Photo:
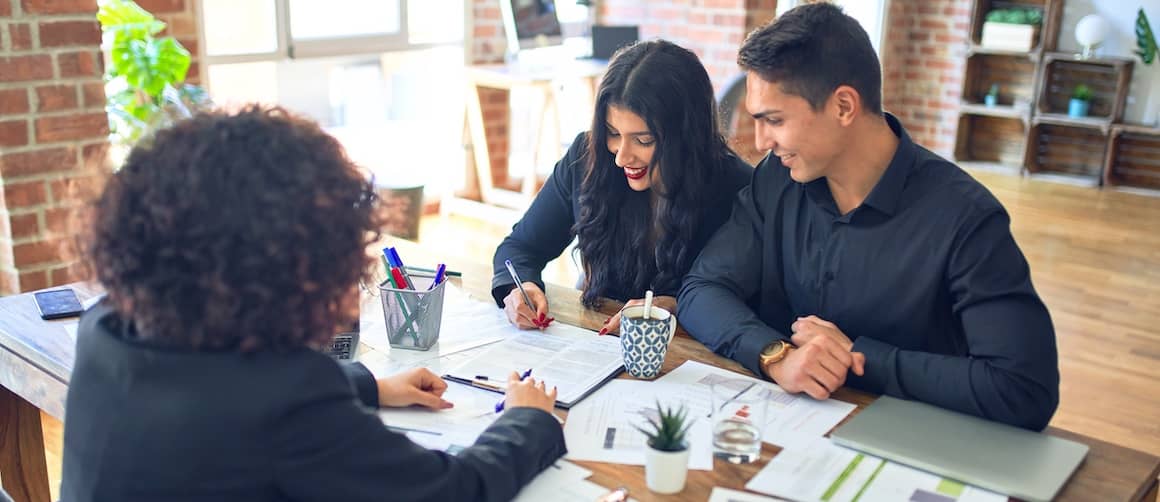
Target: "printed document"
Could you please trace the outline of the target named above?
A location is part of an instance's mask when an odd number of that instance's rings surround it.
[[[815,439],[823,436],[839,423],[857,406],[833,399],[819,401],[804,395],[789,394],[775,384],[743,375],[724,369],[693,361],[687,361],[676,369],[660,378],[655,382],[683,386],[693,386],[703,390],[698,394],[705,396],[707,410],[710,385],[716,382],[736,380],[766,387],[770,394],[766,413],[767,421],[762,430],[762,440],[784,448],[810,443]]]
[[[591,396],[570,410],[564,429],[569,459],[639,465],[644,465],[647,446],[646,436],[633,426],[647,427],[646,416],[655,418],[657,401],[665,408],[685,405],[688,409],[688,416],[694,420],[687,437],[690,447],[689,468],[695,470],[712,470],[713,462],[711,428],[710,420],[706,417],[709,411],[708,398],[700,388],[688,386],[676,386],[657,382],[617,379],[609,382]]]
[[[1007,500],[1005,496],[938,476],[833,444],[828,438],[819,438],[812,444],[783,449],[745,487],[750,490],[802,502],[824,501],[831,502],[848,502],[858,500],[895,500],[929,502],[1003,502]]]
[[[567,409],[622,370],[623,366],[618,337],[598,336],[592,331],[560,323],[556,323],[542,331],[520,331],[513,327],[518,333],[502,341],[470,352],[475,356],[447,374],[460,379],[470,380],[486,377],[487,381],[505,384],[512,371],[522,372],[532,368],[532,377],[558,389],[557,405]]]

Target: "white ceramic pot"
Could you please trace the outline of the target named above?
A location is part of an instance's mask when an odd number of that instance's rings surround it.
[[[683,450],[675,452],[662,451],[649,447],[646,450],[646,462],[645,466],[647,487],[653,492],[661,494],[674,494],[683,490],[686,482],[690,449],[687,447]]]

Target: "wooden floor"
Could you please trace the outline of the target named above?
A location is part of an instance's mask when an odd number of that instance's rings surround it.
[[[974,173],[1001,201],[1011,214],[1013,233],[1030,262],[1035,285],[1051,312],[1058,338],[1062,378],[1061,403],[1052,425],[1160,456],[1160,198],[1025,179],[994,173]],[[425,219],[421,229],[422,241],[434,248],[456,250],[444,260],[451,261],[454,256],[490,261],[494,249],[509,229],[460,217],[443,218],[436,216]],[[45,423],[54,496],[59,482],[61,424],[46,416]],[[561,284],[573,284],[577,273],[570,260],[562,259],[550,264],[544,280]]]

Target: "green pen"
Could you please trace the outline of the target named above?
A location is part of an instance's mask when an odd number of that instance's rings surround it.
[[[404,317],[404,321],[396,335],[401,338],[404,334],[409,334],[417,347],[419,343],[418,336],[415,332],[414,323],[412,315],[408,310],[405,300],[402,293],[396,291],[394,294]],[[388,266],[388,280],[394,289],[403,289],[395,280],[393,274],[389,273],[390,270]],[[394,343],[401,343],[401,340],[395,340]]]

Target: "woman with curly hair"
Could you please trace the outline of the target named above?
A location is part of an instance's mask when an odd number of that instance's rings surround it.
[[[204,114],[160,132],[148,145],[135,148],[96,202],[85,252],[108,296],[82,317],[78,331],[77,357],[68,394],[65,426],[62,501],[241,500],[508,500],[537,473],[565,453],[561,427],[550,415],[556,396],[531,379],[510,379],[505,412],[473,445],[456,456],[424,449],[385,427],[374,410],[381,406],[452,407],[441,397],[447,385],[428,370],[415,370],[377,380],[361,364],[341,365],[319,351],[339,329],[357,319],[358,284],[370,268],[365,248],[377,239],[380,220],[371,184],[348,159],[338,142],[317,127],[282,110],[252,107],[235,114]]]
[[[576,238],[583,266],[582,300],[589,308],[598,308],[601,297],[637,304],[649,288],[656,292],[655,304],[674,312],[681,280],[710,236],[729,217],[735,193],[749,182],[753,169],[729,149],[720,132],[712,85],[704,67],[693,53],[667,41],[642,41],[616,52],[599,86],[591,129],[577,137],[512,233],[499,246],[494,256],[493,297],[512,323],[524,329],[545,327],[550,310],[541,279],[541,270]],[[535,309],[528,307],[504,264],[510,258]],[[607,320],[600,334],[619,331],[619,314]]]

